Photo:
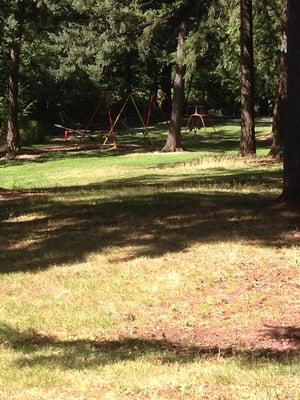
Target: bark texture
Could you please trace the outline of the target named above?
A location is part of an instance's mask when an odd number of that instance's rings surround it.
[[[255,126],[254,115],[254,72],[253,49],[253,27],[252,4],[252,0],[240,0],[241,16],[241,28],[240,32],[241,48],[241,130],[240,153],[244,156],[254,154],[256,153]]]
[[[300,4],[299,0],[288,0],[288,71],[287,88],[288,92],[287,99],[284,148],[284,181],[282,199],[286,201],[297,202],[299,205],[300,199],[300,23]]]
[[[287,5],[283,12],[283,27],[281,39],[281,52],[279,70],[279,74],[277,94],[276,100],[273,113],[273,117],[272,132],[273,138],[270,153],[273,157],[283,157],[284,137],[285,122],[284,120],[285,110],[287,95]]]
[[[184,101],[184,86],[185,88],[184,79],[185,75],[184,56],[184,43],[186,31],[185,23],[181,23],[178,36],[177,51],[177,57],[176,70],[173,88],[173,96],[171,118],[169,131],[166,143],[162,150],[162,151],[167,152],[173,152],[177,151],[182,150],[181,137],[181,131],[183,111]]]

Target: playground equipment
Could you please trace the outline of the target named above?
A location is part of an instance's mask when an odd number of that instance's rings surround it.
[[[101,97],[86,126],[85,129],[73,129],[57,124],[55,126],[64,130],[64,137],[66,142],[71,134],[76,134],[80,136],[80,138],[85,138],[93,132],[95,132],[90,129],[97,114],[101,111],[103,117],[103,111],[106,110],[108,118],[108,132],[104,136],[104,140],[101,145],[101,147],[110,146],[114,149],[118,148],[116,127],[120,121],[120,120],[129,104],[133,105],[133,109],[142,125],[142,132],[144,136],[149,142],[152,148],[154,148],[154,143],[149,133],[149,129],[153,112],[156,106],[157,107],[165,120],[165,116],[159,106],[155,95],[151,96],[147,112],[144,119],[141,113],[133,94],[129,94],[115,119],[114,120],[108,95],[105,92]]]
[[[198,106],[196,106],[192,108],[194,108],[194,112],[191,114],[189,116],[187,127],[189,132],[194,131],[194,134],[197,134],[198,130],[204,128],[205,133],[206,131],[207,124],[205,122],[205,120],[209,119],[213,128],[215,133],[216,133],[216,129],[213,123],[213,121],[209,113],[203,110],[203,108]]]
[[[113,124],[112,117],[111,108],[110,106],[109,99],[106,93],[104,93],[100,98],[100,100],[92,114],[85,128],[83,129],[77,129],[69,128],[59,124],[55,124],[55,127],[59,128],[64,130],[64,138],[66,142],[69,138],[69,134],[77,134],[79,137],[80,141],[84,139],[88,136],[92,136],[90,135],[96,132],[90,129],[93,122],[97,114],[100,110],[103,105],[107,110],[109,125],[110,129],[112,126],[112,122]],[[98,133],[102,131],[100,130],[99,129]]]
[[[139,119],[142,124],[142,131],[145,138],[147,138],[152,148],[154,148],[154,144],[151,137],[149,133],[149,128],[153,106],[156,101],[156,97],[154,96],[151,97],[146,119],[146,122],[142,115],[132,94],[129,94],[118,115],[113,123],[111,122],[110,130],[106,136],[102,145],[103,146],[109,145],[109,140],[112,139],[113,144],[114,148],[117,148],[116,136],[115,132],[115,128],[118,123],[128,104],[131,102],[136,112]]]
[[[59,124],[55,124],[54,126],[60,129],[64,130],[64,139],[66,142],[69,138],[69,135],[72,134],[76,134],[80,136],[80,138],[85,138],[88,132],[85,130],[84,130],[69,128]]]
[[[116,133],[114,129],[113,123],[113,119],[109,98],[107,94],[108,93],[104,93],[102,97],[100,99],[99,103],[93,113],[86,127],[87,131],[89,129],[94,120],[102,105],[104,104],[105,107],[107,111],[109,126],[113,143],[113,148],[117,148],[116,137]]]

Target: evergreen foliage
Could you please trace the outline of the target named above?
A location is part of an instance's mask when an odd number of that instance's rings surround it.
[[[32,118],[47,127],[56,122],[85,125],[90,114],[96,106],[102,93],[107,92],[117,110],[129,92],[133,92],[146,109],[150,94],[157,93],[160,101],[161,92],[166,93],[165,114],[170,113],[171,89],[175,71],[178,26],[182,20],[186,21],[187,27],[184,47],[185,85],[185,105],[198,105],[226,116],[238,117],[240,110],[239,104],[240,92],[239,65],[239,7],[236,1],[216,0],[212,1],[178,0],[164,0],[145,2],[137,0],[91,0],[65,0],[58,2],[51,0],[12,1],[0,0],[0,31],[2,40],[0,46],[0,121],[2,134],[6,134],[7,120],[9,61],[9,48],[16,23],[13,10],[24,5],[24,25],[22,37],[19,83],[19,114],[21,127],[26,126]],[[255,82],[255,111],[262,115],[271,115],[276,95],[280,49],[281,18],[283,5],[280,0],[273,0],[266,4],[260,0],[254,0]]]

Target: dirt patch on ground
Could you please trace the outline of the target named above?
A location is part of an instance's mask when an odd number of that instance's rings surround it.
[[[17,200],[26,197],[30,197],[40,195],[41,193],[36,191],[16,190],[9,190],[1,188],[0,189],[0,201]]]
[[[148,345],[161,348],[172,352],[179,357],[215,356],[222,357],[240,356],[241,357],[267,357],[279,359],[291,356],[300,356],[300,326],[281,326],[273,324],[254,328],[246,332],[240,332],[234,329],[229,331],[218,328],[195,328],[191,330],[173,329],[169,327],[160,330],[156,329],[151,332],[141,332],[138,340]],[[122,345],[124,345],[121,338]]]
[[[57,152],[62,153],[83,151],[94,150],[99,149],[100,146],[96,144],[84,144],[70,143],[66,143],[62,145],[43,146],[42,148],[38,149],[27,149],[26,153],[28,154],[29,153],[39,155],[50,153],[55,153]]]
[[[21,161],[37,161],[41,160],[48,155],[59,154],[76,153],[100,150],[108,150],[117,151],[122,154],[127,154],[131,155],[131,153],[134,152],[132,155],[134,155],[136,151],[142,148],[146,151],[153,151],[153,149],[150,145],[146,145],[130,143],[118,143],[116,148],[112,143],[103,146],[100,142],[98,143],[85,143],[67,142],[63,143],[58,141],[53,140],[52,143],[54,144],[47,145],[37,148],[29,148],[23,147],[20,153],[15,156],[14,160]],[[3,162],[7,160],[5,152],[0,152],[0,161]]]
[[[283,162],[279,159],[274,158],[271,156],[264,156],[266,157],[261,157],[257,158],[255,157],[243,160],[247,163],[246,164],[255,166],[268,167],[279,165],[279,164]]]
[[[87,144],[67,143],[63,144],[46,145],[42,147],[38,148],[28,148],[24,147],[19,154],[16,155],[15,160],[23,160],[34,161],[40,158],[46,154],[74,152],[96,150],[100,148],[100,146],[95,144]],[[1,156],[0,160],[6,160],[5,153],[1,153],[0,156]]]

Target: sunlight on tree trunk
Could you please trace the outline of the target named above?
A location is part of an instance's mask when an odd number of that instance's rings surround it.
[[[178,37],[177,54],[176,75],[175,73],[173,99],[171,117],[170,126],[167,140],[165,145],[162,150],[164,152],[174,152],[182,149],[181,138],[181,131],[184,101],[184,78],[185,74],[184,55],[184,42],[186,30],[184,21],[180,26]]]
[[[253,28],[252,5],[252,0],[241,0],[240,7],[241,5],[241,84],[241,129],[240,152],[243,156],[256,154],[255,128],[254,113],[254,72],[253,49]]]
[[[286,103],[287,93],[287,5],[283,12],[283,30],[281,39],[281,43],[282,47],[281,52],[279,72],[279,77],[277,95],[276,101],[273,114],[273,120],[272,129],[273,139],[271,148],[270,153],[273,157],[280,157],[283,155],[284,135],[284,115]]]

